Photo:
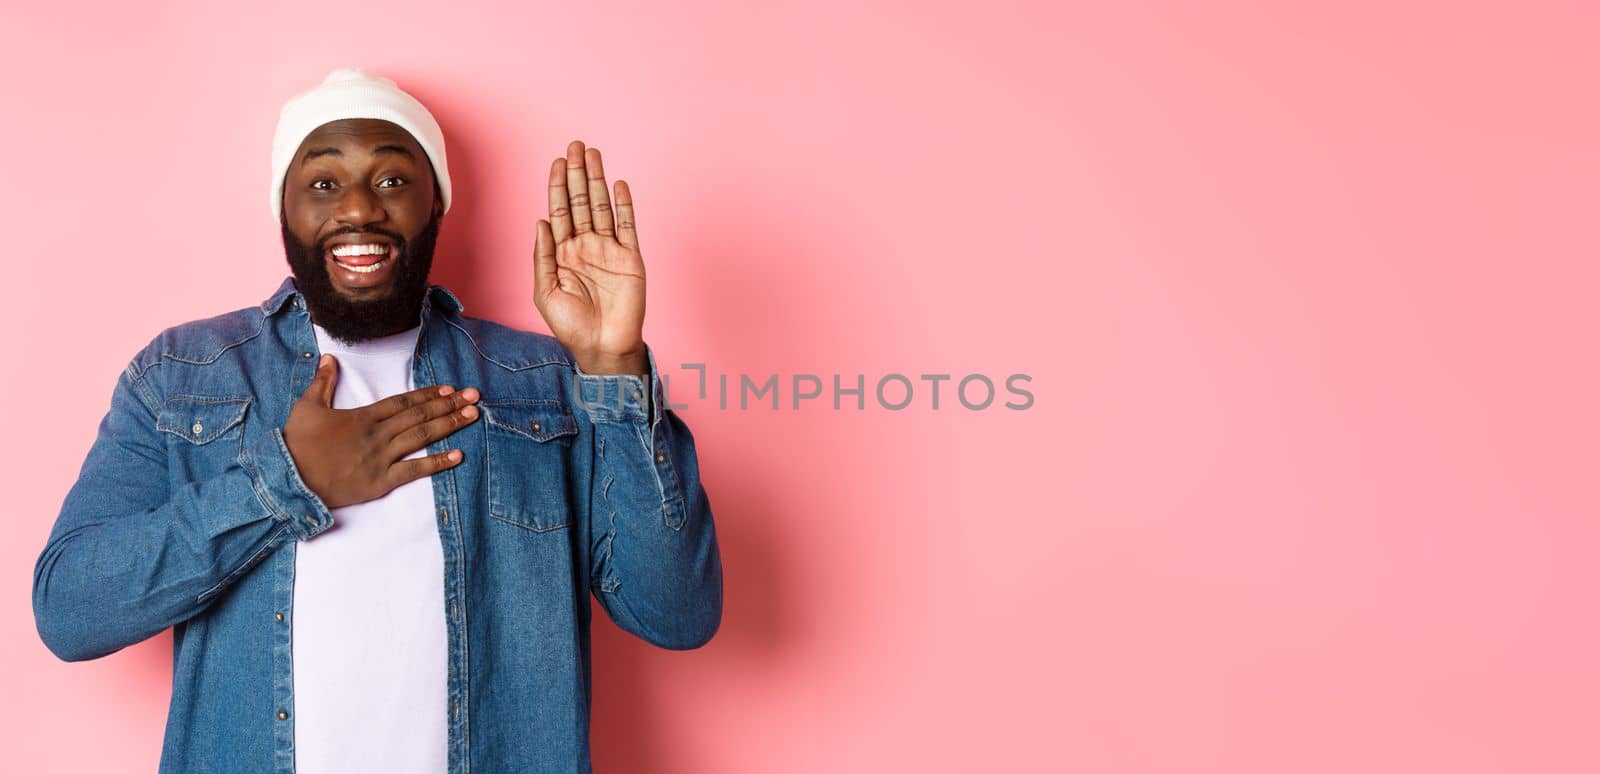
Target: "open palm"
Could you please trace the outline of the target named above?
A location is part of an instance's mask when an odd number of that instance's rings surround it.
[[[645,310],[645,273],[635,228],[632,199],[626,182],[616,181],[614,208],[607,190],[600,152],[576,140],[568,145],[567,156],[553,161],[549,179],[549,220],[539,219],[535,250],[535,305],[557,339],[571,351],[582,369],[591,373],[638,372],[644,360],[642,329]]]

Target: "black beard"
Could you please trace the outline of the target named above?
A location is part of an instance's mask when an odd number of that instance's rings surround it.
[[[436,214],[414,240],[405,240],[397,233],[377,228],[340,230],[324,237],[313,246],[305,246],[291,232],[283,219],[280,223],[286,257],[298,290],[304,297],[313,321],[335,338],[348,344],[375,339],[410,329],[420,323],[421,305],[428,288],[428,279],[441,218]],[[334,288],[325,260],[328,239],[349,234],[376,234],[392,239],[399,246],[391,289],[385,296],[357,301],[344,297]]]

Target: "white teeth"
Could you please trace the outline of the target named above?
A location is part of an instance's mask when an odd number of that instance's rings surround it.
[[[381,244],[356,244],[354,245],[343,245],[333,248],[332,253],[337,256],[346,257],[353,256],[386,254],[389,246]]]
[[[365,266],[353,266],[337,261],[338,265],[344,269],[358,273],[370,273],[378,270],[386,264],[388,260],[384,260],[373,264]]]

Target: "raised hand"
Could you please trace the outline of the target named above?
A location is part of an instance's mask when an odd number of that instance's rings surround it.
[[[282,433],[302,480],[330,509],[374,499],[405,483],[449,468],[461,462],[462,452],[457,449],[413,459],[404,457],[474,421],[480,412],[473,404],[480,396],[474,387],[456,392],[448,386],[435,385],[405,392],[353,410],[332,408],[337,376],[337,360],[325,354],[311,383],[292,408]]]
[[[557,339],[571,352],[584,372],[599,374],[627,373],[649,375],[642,333],[645,305],[645,273],[635,227],[632,199],[626,181],[615,182],[615,210],[607,190],[600,152],[576,140],[568,145],[566,157],[553,160],[549,178],[549,220],[538,220],[535,253],[535,305]]]

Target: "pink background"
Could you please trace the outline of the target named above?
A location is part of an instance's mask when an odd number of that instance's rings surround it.
[[[127,359],[162,327],[260,302],[287,272],[266,201],[269,142],[280,102],[343,64],[391,76],[433,108],[446,131],[458,199],[445,221],[436,274],[477,314],[546,331],[531,301],[531,255],[549,161],[574,137],[602,149],[610,176],[631,182],[651,285],[646,334],[665,366],[694,361],[736,375],[1032,374],[1033,409],[966,411],[943,392],[940,409],[833,411],[825,400],[798,411],[689,406],[726,561],[725,625],[703,650],[658,651],[598,619],[595,765],[604,772],[1575,772],[1600,770],[1596,395],[1597,17],[1581,3],[1358,3],[1314,12],[1268,3],[783,3],[707,2],[666,11],[657,3],[281,3],[227,11],[196,1],[155,9],[39,2],[8,8],[0,33],[7,292],[2,321],[9,538],[1,543],[5,767],[15,771],[154,771],[169,697],[170,633],[90,663],[59,663],[37,639],[28,602],[32,567]]]

